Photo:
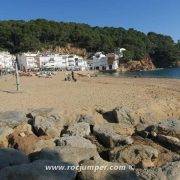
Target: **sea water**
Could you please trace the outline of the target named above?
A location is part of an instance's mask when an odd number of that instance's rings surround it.
[[[180,79],[180,68],[170,68],[168,69],[159,69],[148,71],[143,71],[127,72],[123,73],[119,72],[105,72],[99,74],[103,75],[107,75],[117,77],[138,77],[155,78],[171,78]]]

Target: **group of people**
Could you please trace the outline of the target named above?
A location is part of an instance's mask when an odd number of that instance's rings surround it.
[[[75,78],[74,71],[71,71],[71,73],[66,74],[65,81],[72,81],[76,82],[78,80]]]

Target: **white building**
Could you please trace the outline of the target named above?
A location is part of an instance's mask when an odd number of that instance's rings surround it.
[[[9,71],[13,71],[14,69],[14,64],[15,56],[12,55],[8,52],[0,52],[0,69],[3,69]]]
[[[88,66],[87,65],[86,61],[83,58],[76,55],[63,55],[55,54],[51,56],[50,55],[48,60],[48,58],[45,58],[43,61],[44,56],[40,58],[40,62],[44,61],[43,62],[45,63],[42,66],[42,68],[54,68],[70,70],[86,70]],[[48,62],[45,62],[46,61]]]
[[[68,61],[67,65],[67,69],[70,70],[71,70],[75,69],[83,71],[88,69],[87,61],[85,61],[82,57],[75,55],[69,55],[67,58],[67,63]]]
[[[108,65],[107,61],[107,57],[101,52],[97,52],[93,57],[93,64],[92,62],[93,69],[106,70],[106,68]]]
[[[93,68],[91,69],[107,70],[116,70],[118,67],[119,62],[119,58],[123,57],[123,52],[126,50],[123,48],[118,48],[118,49],[115,55],[115,53],[110,53],[106,55],[105,55],[101,52],[97,52],[93,57],[93,59],[91,63],[89,60],[89,65]]]
[[[50,55],[42,54],[44,55],[39,55],[37,56],[37,60],[38,64],[37,62],[39,68],[43,68],[44,65],[50,62],[50,59],[53,57]]]
[[[53,54],[55,55],[51,55],[43,56],[39,57],[40,67],[41,68],[53,68],[62,69],[66,69],[68,64],[67,59],[67,57],[69,56],[65,55]]]
[[[32,70],[36,68],[38,68],[38,64],[37,55],[36,53],[32,53],[28,52],[29,53],[23,53],[18,55],[18,63],[21,70]]]
[[[88,69],[88,66],[87,61],[86,61],[82,59],[78,59],[76,62],[79,69],[79,70],[83,71]]]
[[[45,69],[44,68],[48,69],[55,68],[53,69],[76,70],[86,70],[88,66],[87,65],[86,61],[83,58],[76,55],[69,55],[51,54],[39,54],[27,53],[23,53],[18,56],[18,62],[21,70],[31,70],[37,68]]]

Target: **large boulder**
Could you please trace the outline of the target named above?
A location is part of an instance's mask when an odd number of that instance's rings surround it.
[[[17,150],[9,148],[10,149],[5,148],[1,148],[0,151],[0,171],[3,167],[4,168],[8,166],[18,165],[26,163],[30,162],[28,160],[28,157],[24,154],[21,152]],[[0,178],[1,180],[1,175]]]
[[[135,130],[133,126],[131,125],[126,124],[114,123],[104,123],[102,126],[107,129],[111,129],[109,130],[112,131],[120,135],[131,136],[133,133],[134,135]]]
[[[134,125],[135,122],[131,114],[132,110],[129,109],[124,107],[117,107],[111,112],[113,112],[114,118],[116,123],[120,123],[124,124],[123,123],[131,125]]]
[[[93,116],[87,115],[86,115],[80,114],[82,115],[78,115],[77,120],[77,122],[83,122],[87,123],[91,125],[95,125],[94,119]]]
[[[78,136],[66,136],[68,137],[64,137],[60,138],[58,142],[56,142],[58,146],[57,146],[53,148],[47,148],[42,150],[38,153],[37,153],[30,159],[49,159],[51,160],[58,159],[62,161],[71,163],[76,164],[85,159],[88,159],[94,156],[98,155],[96,146],[93,144],[88,140]]]
[[[58,137],[59,137],[62,129],[63,129],[64,125],[64,121],[61,119],[57,119],[57,118],[53,116],[49,117],[36,116],[35,120],[34,118],[34,123],[32,123],[32,125],[34,132],[37,136],[40,136],[47,135],[53,138]]]
[[[125,163],[136,165],[137,165],[144,168],[145,167],[150,167],[154,166],[153,163],[153,162],[157,157],[158,159],[158,150],[150,146],[142,145],[132,145],[124,148],[116,148],[110,151],[109,155],[110,157],[110,161],[114,162]]]
[[[0,115],[0,125],[1,127],[6,126],[13,128],[17,126],[23,122],[27,121],[27,120],[26,116],[24,112],[16,111],[8,111],[4,112],[1,112]]]
[[[90,141],[89,140],[79,136],[67,136],[65,137],[61,137],[61,138],[57,140],[57,146],[66,146],[73,147],[88,148],[96,148],[94,144],[90,143],[92,142]]]
[[[79,122],[81,123],[77,123],[69,127],[65,135],[75,136],[79,136],[84,137],[89,135],[90,133],[90,126],[89,124],[84,122]]]
[[[158,134],[156,137],[156,138],[158,141],[159,142],[162,144],[164,144],[175,151],[179,151],[180,149],[180,142],[179,138],[174,137],[170,136],[169,136]]]
[[[26,122],[22,122],[24,123],[18,125],[18,126],[13,129],[13,134],[18,134],[19,136],[23,136],[30,135],[34,134],[32,130],[32,129],[31,125]]]
[[[41,137],[37,137],[37,136],[33,134],[29,134],[27,135],[24,133],[14,133],[9,136],[9,146],[13,147],[14,148],[18,149],[22,151],[26,154],[29,154],[34,152],[39,151],[44,148],[51,148],[55,146],[54,140],[53,139],[49,139],[49,137],[45,136]]]
[[[39,151],[44,148],[53,147],[55,146],[54,140],[50,137],[46,136],[37,137],[32,131],[32,126],[26,123],[23,123],[21,124],[15,128],[14,129],[13,133],[8,136],[9,146],[20,150],[24,152],[26,154],[32,153],[38,151]]]
[[[32,125],[33,131],[37,136],[40,136],[47,135],[53,138],[58,137],[59,137],[62,129],[63,129],[64,125],[65,124],[63,119],[61,117],[53,115],[51,115],[46,117],[40,116],[35,116],[34,118],[29,120],[29,123]]]
[[[148,126],[145,130],[141,131],[141,134],[146,132],[147,135],[151,138],[155,140],[161,144],[162,144],[168,148],[173,150],[174,151],[178,151],[180,147],[180,120],[170,119],[159,122],[159,123],[154,125]]]
[[[129,136],[120,135],[114,132],[113,129],[107,127],[99,126],[95,126],[93,129],[93,133],[101,144],[106,147],[108,148],[112,148],[118,146],[129,144],[132,144],[133,143],[133,139]]]
[[[1,148],[5,147],[3,148],[8,147],[9,142],[8,141],[8,137],[13,131],[13,129],[9,127],[0,127],[0,148]]]
[[[177,162],[172,162],[168,163],[162,167],[162,170],[163,172],[166,176],[168,180],[179,180],[180,178],[180,161],[175,161]]]
[[[172,119],[174,120],[169,119],[164,121],[163,121],[154,126],[154,127],[157,131],[158,134],[162,134],[171,136],[178,137],[180,140],[180,120],[178,120]]]
[[[75,170],[72,170],[67,167],[72,166],[72,164],[70,164],[58,161],[52,162],[54,161],[36,161],[32,163],[19,165],[5,168],[4,169],[0,171],[0,179],[5,180],[12,180],[10,179],[17,180],[57,180],[61,179],[62,180],[74,180],[77,174]],[[64,170],[61,169],[66,169]]]
[[[78,179],[83,180],[91,180],[89,179],[97,180],[101,179],[108,180],[117,180],[121,179],[126,180],[136,180],[138,179],[131,166],[124,164],[113,163],[105,161],[98,156],[95,156],[95,157],[81,162],[80,167],[82,167],[82,170],[78,173]],[[91,167],[89,168],[83,168],[84,167]]]
[[[33,129],[33,132],[38,136],[48,135],[49,136],[53,138],[61,136],[60,135],[61,131],[63,128],[65,124],[65,123],[61,116],[52,108],[42,108],[33,110],[28,114],[27,115],[28,118],[30,118],[28,122],[30,123]]]
[[[29,114],[28,112],[27,117],[34,119],[36,116],[46,117],[53,116],[59,116],[59,114],[55,109],[51,108],[41,108],[37,109],[33,109],[29,110]]]

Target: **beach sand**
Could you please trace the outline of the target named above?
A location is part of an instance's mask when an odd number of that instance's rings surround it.
[[[89,77],[78,77],[76,82],[64,82],[65,72],[59,72],[52,78],[40,78],[35,76],[31,77],[20,77],[21,87],[21,93],[14,93],[16,88],[14,76],[10,75],[0,78],[0,111],[19,110],[25,111],[28,109],[34,108],[53,107],[70,119],[74,119],[79,114],[83,113],[88,114],[92,114],[95,112],[95,108],[100,107],[108,110],[118,106],[125,106],[133,109],[137,109],[147,107],[151,104],[156,108],[153,104],[157,104],[157,108],[159,102],[174,104],[178,110],[178,104],[180,101],[180,80],[174,79],[140,78],[131,78],[95,77],[87,78]],[[177,109],[176,116],[180,116]]]

